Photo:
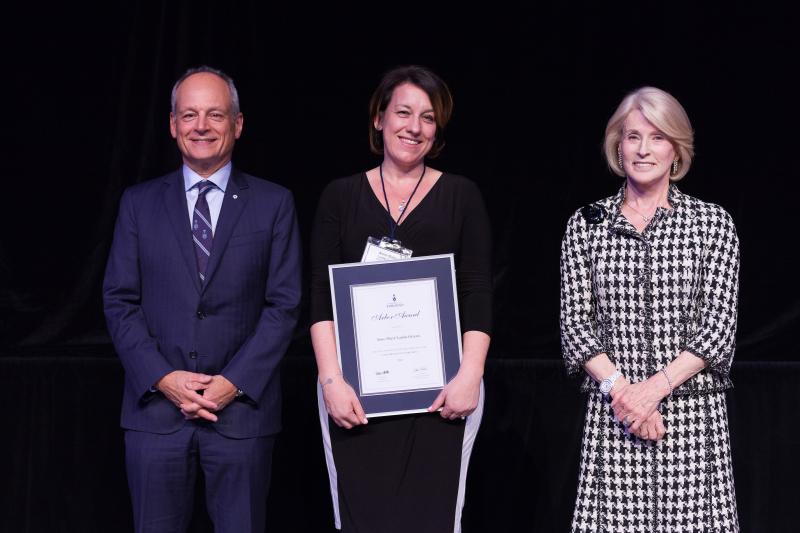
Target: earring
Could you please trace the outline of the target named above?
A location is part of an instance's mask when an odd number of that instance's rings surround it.
[[[672,176],[673,176],[677,175],[678,171],[678,159],[674,159],[673,161],[671,171],[672,169]]]
[[[620,170],[624,170],[623,162],[623,158],[619,146],[617,151],[618,153],[618,165],[620,169]]]

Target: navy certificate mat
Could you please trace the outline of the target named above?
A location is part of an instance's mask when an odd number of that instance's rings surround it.
[[[445,383],[449,382],[457,373],[460,365],[462,351],[453,254],[446,254],[389,261],[330,265],[329,272],[338,354],[344,378],[354,389],[368,417],[384,416],[420,412],[425,412],[440,392],[442,388],[414,391],[406,391],[383,394],[363,395],[360,389],[353,313],[350,289],[352,285],[406,281],[430,278],[435,278],[439,311]]]

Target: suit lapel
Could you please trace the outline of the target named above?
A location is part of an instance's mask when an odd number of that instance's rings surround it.
[[[192,235],[188,217],[188,209],[182,171],[178,171],[165,177],[164,203],[180,253],[183,257],[188,270],[187,271],[191,277],[197,292],[201,291],[199,276],[197,270],[197,262],[192,241]]]
[[[206,281],[203,288],[209,285],[220,262],[235,227],[245,207],[248,197],[248,184],[246,178],[234,169],[232,169],[228,186],[226,190],[219,217],[216,226],[210,258],[206,270]]]

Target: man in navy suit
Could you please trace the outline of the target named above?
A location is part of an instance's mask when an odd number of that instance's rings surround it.
[[[207,507],[217,532],[263,532],[274,439],[280,428],[280,400],[279,363],[289,344],[296,323],[300,296],[300,242],[292,195],[287,189],[238,171],[230,166],[234,144],[242,132],[243,120],[235,87],[228,75],[205,66],[186,72],[173,87],[169,129],[183,157],[183,167],[174,173],[127,188],[123,195],[104,281],[104,308],[110,332],[125,371],[121,425],[125,429],[126,463],[136,532],[185,532],[191,518],[197,470],[205,476]]]

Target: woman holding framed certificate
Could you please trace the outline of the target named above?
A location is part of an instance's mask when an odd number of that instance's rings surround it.
[[[336,526],[344,531],[425,532],[459,531],[468,461],[483,409],[482,376],[491,332],[491,227],[481,195],[475,184],[466,178],[429,167],[425,161],[438,155],[444,146],[444,129],[452,114],[453,102],[449,89],[437,75],[422,66],[395,67],[384,75],[370,101],[369,136],[371,150],[383,157],[378,167],[329,183],[320,199],[312,233],[311,333],[319,374],[318,390],[323,438],[328,462]],[[367,418],[355,391],[343,376],[338,357],[328,265],[397,258],[426,256],[454,253],[463,354],[457,373],[442,389],[425,413]]]

